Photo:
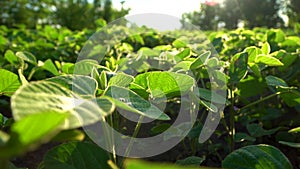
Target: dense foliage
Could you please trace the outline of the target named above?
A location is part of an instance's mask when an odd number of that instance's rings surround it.
[[[29,28],[35,28],[37,24],[41,24],[45,25],[50,24],[63,26],[68,28],[72,30],[81,30],[85,28],[95,29],[104,26],[107,21],[107,23],[124,16],[129,13],[129,9],[124,9],[118,10],[114,8],[111,0],[63,0],[59,1],[53,0],[44,0],[40,1],[34,0],[1,0],[0,3],[1,9],[2,9],[0,17],[0,25],[5,25],[10,28],[16,27],[21,24]]]
[[[255,27],[281,28],[286,26],[284,22],[288,22],[289,26],[292,27],[300,21],[299,14],[299,7],[300,5],[298,0],[235,0],[226,0],[222,3],[209,3],[215,1],[211,0],[207,0],[206,3],[200,3],[200,10],[189,13],[184,14],[182,20],[183,23],[188,22],[200,27],[202,31],[203,30],[217,30],[218,27],[224,27],[228,29],[234,29],[238,28],[239,24],[243,24],[244,26],[251,29]],[[284,21],[283,17],[286,17]]]
[[[300,37],[292,31],[284,31],[280,29],[267,29],[257,28],[253,30],[237,29],[237,30],[207,33],[207,39],[201,32],[180,30],[169,32],[160,32],[145,28],[147,33],[126,37],[132,33],[130,29],[122,26],[114,27],[106,32],[108,35],[123,34],[125,38],[120,42],[108,46],[97,46],[98,51],[105,51],[102,56],[86,53],[86,57],[76,62],[79,52],[93,32],[86,30],[73,32],[66,28],[40,27],[35,30],[23,29],[11,29],[1,26],[0,33],[0,129],[0,150],[1,168],[13,168],[14,158],[35,149],[44,143],[55,142],[59,145],[48,151],[39,165],[38,169],[90,168],[117,168],[122,166],[128,169],[155,168],[183,168],[178,165],[187,165],[232,168],[263,168],[284,169],[299,168],[300,155],[299,151],[300,101],[299,81],[300,65]],[[169,155],[169,162],[176,162],[176,165],[156,164],[131,160],[122,163],[124,159],[108,153],[93,143],[90,137],[79,128],[103,119],[121,133],[131,133],[126,119],[119,114],[124,110],[137,116],[155,119],[143,132],[139,133],[144,124],[137,122],[135,129],[135,136],[148,136],[160,134],[168,129],[178,114],[177,110],[180,104],[190,104],[180,98],[182,95],[193,98],[199,108],[199,115],[195,118],[195,123],[185,139],[174,148],[180,148],[180,153]],[[221,122],[212,136],[204,143],[198,143],[199,135],[204,128],[205,118],[221,116]],[[178,126],[166,140],[184,132],[185,126]],[[167,99],[166,108],[161,111],[159,100],[163,97]],[[132,103],[125,99],[120,100],[124,93],[130,93],[130,98],[136,100]],[[220,94],[219,90],[211,91],[212,88],[226,91],[227,98]],[[83,101],[74,107],[72,99]],[[226,104],[224,111],[219,107],[222,103]],[[198,91],[194,91],[195,84],[199,86]],[[78,122],[78,117],[85,120]],[[214,46],[207,45],[210,41]]]

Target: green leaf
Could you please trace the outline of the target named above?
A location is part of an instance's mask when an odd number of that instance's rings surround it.
[[[191,156],[184,159],[175,161],[177,162],[175,163],[177,164],[187,166],[193,165],[194,166],[200,166],[200,164],[206,159],[204,158],[203,158],[195,156]]]
[[[183,41],[179,39],[176,39],[176,40],[172,42],[172,45],[176,48],[182,48],[187,46],[186,42]]]
[[[125,169],[182,169],[184,168],[182,166],[173,164],[159,163],[149,162],[138,160],[134,160],[130,159],[132,160],[126,160],[125,163]],[[187,166],[183,169],[211,169],[213,168],[205,167],[197,167]]]
[[[131,82],[133,82],[134,78],[134,77],[131,76],[123,73],[118,73],[118,74],[111,78],[108,83],[108,86],[115,86],[124,87],[128,87]]]
[[[300,148],[300,143],[296,143],[283,141],[279,141],[279,143],[285,145],[295,148]]]
[[[69,114],[60,112],[61,113],[50,111],[45,112],[41,112],[25,117],[18,121],[13,124],[11,128],[11,136],[9,140],[5,146],[0,148],[0,157],[11,157],[17,155],[35,147],[50,140],[61,128],[65,119],[67,118]]]
[[[257,78],[253,76],[249,75],[245,79],[241,80],[239,84],[237,84],[238,91],[237,92],[238,95],[243,98],[253,97],[265,92],[267,88],[267,86],[265,82],[262,78]],[[254,86],[256,87],[253,87]]]
[[[11,72],[4,69],[0,69],[0,76],[1,74],[0,83],[0,96],[2,95],[11,96],[21,85],[21,84],[17,75]]]
[[[210,56],[211,56],[211,52],[209,51],[207,51],[205,52],[196,58],[192,63],[190,67],[192,69],[196,69],[202,66],[204,65],[202,64],[205,64]]]
[[[109,70],[109,69],[103,66],[99,65],[97,61],[95,60],[89,59],[85,59],[83,60],[82,60],[74,64],[74,66],[69,68],[69,69],[73,69],[73,73],[75,74],[82,75],[87,75],[91,74],[92,70],[95,68],[101,68],[105,70]]]
[[[85,125],[91,124],[101,119],[105,116],[111,113],[105,111],[98,106],[96,100],[92,99],[85,99],[79,96],[73,92],[62,86],[58,84],[52,82],[46,81],[42,81],[38,82],[34,82],[23,86],[12,96],[11,100],[11,104],[14,120],[18,121],[30,115],[46,111],[70,112],[70,116],[66,119],[64,125],[63,129],[70,129],[79,127]]]
[[[293,168],[287,157],[278,149],[272,146],[266,145],[250,145],[252,146],[247,146],[234,151],[225,158],[222,162],[222,167],[228,169],[291,169]]]
[[[262,55],[258,55],[256,61],[256,63],[260,63],[270,66],[282,66],[284,65],[281,61],[274,57],[267,55],[266,55],[260,54]]]
[[[266,55],[270,54],[271,50],[271,48],[268,42],[265,42],[262,46],[261,51],[262,49],[262,53]]]
[[[176,58],[180,58],[180,60],[185,60],[183,59],[187,58],[191,56],[191,49],[189,48],[185,48],[185,49],[174,56],[175,60]]]
[[[298,56],[297,54],[291,54],[287,53],[282,59],[283,60],[281,60],[284,65],[285,66],[279,68],[281,69],[278,69],[282,71],[287,69],[297,60]]]
[[[162,123],[164,124],[158,124],[152,128],[151,129],[151,133],[154,134],[159,134],[167,130],[171,125],[167,123]]]
[[[201,88],[199,88],[199,97],[207,101],[214,103],[222,104],[226,103],[226,97],[224,97],[220,95],[213,91],[207,89]]]
[[[300,127],[299,127],[289,130],[289,133],[296,133],[300,132]]]
[[[288,93],[281,94],[280,96],[289,107],[292,107],[300,105],[300,92],[299,92],[296,90],[292,90],[284,88],[277,88],[277,91],[280,92],[287,92],[285,91],[290,90],[290,92]]]
[[[192,62],[190,61],[182,61],[178,63],[174,66],[173,65],[172,72],[174,72],[182,70],[184,72],[186,72],[190,70],[190,66]]]
[[[257,139],[253,137],[252,137],[245,133],[236,133],[234,138],[235,142],[240,142],[249,141],[253,142]]]
[[[56,135],[56,136],[51,139],[51,141],[61,142],[70,141],[83,141],[83,140],[85,137],[85,135],[83,131],[79,130],[66,130],[62,131]]]
[[[216,106],[209,102],[203,100],[199,100],[199,103],[205,107],[210,111],[214,112],[218,112],[218,108]]]
[[[17,65],[19,61],[18,62],[18,57],[14,54],[15,53],[10,50],[8,50],[6,51],[4,56],[6,60],[10,63],[14,65]]]
[[[266,80],[267,85],[270,86],[277,87],[281,87],[285,88],[289,86],[287,84],[283,79],[270,75],[265,78]]]
[[[79,142],[70,142],[72,143],[63,144],[58,146],[47,152],[47,153],[44,158],[44,163],[45,169],[100,169],[98,168],[108,169],[110,168],[107,163],[108,159],[109,161],[108,153],[95,144]]]
[[[235,83],[237,83],[245,77],[247,73],[247,72],[248,54],[245,52],[241,52],[243,53],[239,53],[234,56],[231,61],[229,70],[230,82],[234,84]]]
[[[56,67],[51,59],[47,59],[43,64],[41,67],[42,68],[52,73],[52,74],[57,76],[58,74],[59,76],[59,73]]]
[[[270,130],[266,130],[262,128],[259,124],[248,124],[247,127],[247,129],[249,133],[252,137],[263,137],[261,136],[269,135],[273,134],[281,129],[281,127],[278,127]]]
[[[257,77],[261,77],[261,72],[260,68],[257,64],[253,63],[248,63],[249,66],[252,71]]]
[[[75,75],[64,75],[53,77],[54,78],[45,79],[45,81],[48,81],[53,82],[62,86],[85,98],[94,97],[96,93],[97,88],[97,84],[96,80],[88,76],[79,75],[73,74]]]
[[[190,91],[195,82],[193,78],[187,75],[171,72],[156,72],[152,71],[154,72],[150,72],[138,75],[135,79],[134,83],[142,87],[147,91],[151,93],[152,97],[164,97],[164,95],[168,97],[173,97],[180,96]]]
[[[256,59],[259,54],[263,54],[262,53],[261,49],[258,48],[254,46],[250,46],[252,47],[248,47],[243,51],[247,52],[249,57],[248,58],[248,63],[254,63]]]
[[[23,60],[28,62],[34,65],[37,65],[37,60],[36,58],[32,53],[24,51],[25,52],[18,52],[17,51],[16,56]]]
[[[118,107],[125,110],[135,113],[139,114],[139,115],[148,117],[153,119],[164,120],[170,120],[170,117],[164,113],[158,108],[154,105],[149,102],[130,90],[122,87],[112,86],[110,86],[107,90],[105,94],[105,95],[110,97],[106,99],[109,99]]]
[[[69,74],[73,74],[74,66],[74,64],[72,63],[62,63],[62,68],[61,69],[63,73]]]

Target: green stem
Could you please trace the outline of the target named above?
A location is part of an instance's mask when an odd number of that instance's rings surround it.
[[[277,92],[271,95],[265,97],[261,99],[251,103],[243,107],[238,110],[239,112],[243,110],[253,106],[257,104],[261,103],[269,99],[279,95],[282,94],[292,92],[288,90],[288,91]]]
[[[231,95],[231,100],[230,115],[230,129],[229,133],[230,137],[230,152],[233,152],[235,147],[234,136],[235,138],[235,117],[234,102],[235,102],[234,97],[234,90],[233,92],[234,86],[232,85],[230,89]]]
[[[124,157],[127,157],[132,148],[134,140],[136,137],[139,131],[142,124],[141,122],[143,121],[144,116],[140,116],[140,117],[136,126],[134,130],[134,132],[131,138],[127,148],[125,152],[125,153]],[[121,163],[120,164],[122,165],[124,160],[124,158]]]
[[[111,139],[113,138],[109,135],[112,134],[113,134],[111,130],[110,132],[110,129],[104,125],[102,125],[104,134],[105,136],[105,140],[107,148],[111,150],[113,153],[111,154],[114,154],[114,150],[113,146],[114,146]],[[110,160],[114,160],[115,162],[115,160],[114,156],[110,154],[109,156]],[[104,116],[102,119],[104,124],[105,123],[107,122],[107,121]]]

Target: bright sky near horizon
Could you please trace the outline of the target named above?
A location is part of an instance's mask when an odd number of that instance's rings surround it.
[[[195,11],[195,10],[199,11],[200,5],[200,3],[204,3],[205,1],[206,0],[112,0],[113,6],[120,10],[121,6],[121,1],[125,1],[124,6],[124,8],[131,8],[130,12],[129,13],[130,15],[146,13],[158,13],[171,15],[180,18],[183,13]],[[214,0],[217,1],[223,1],[221,0]]]

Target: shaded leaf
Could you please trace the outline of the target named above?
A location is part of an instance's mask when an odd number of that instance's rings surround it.
[[[287,157],[278,149],[272,146],[266,145],[250,145],[252,146],[247,146],[234,151],[234,152],[230,153],[222,162],[222,167],[228,169],[291,169],[293,168]]]

